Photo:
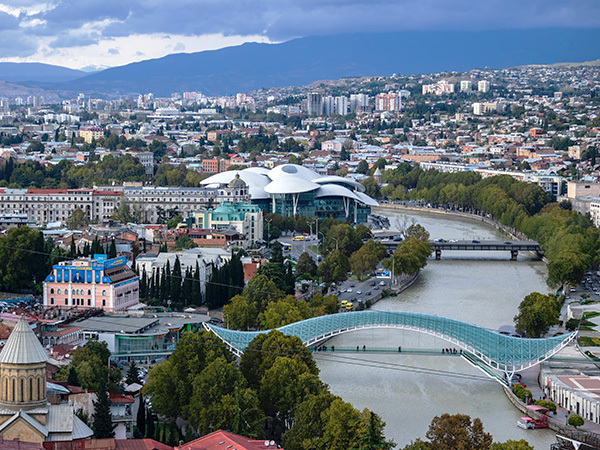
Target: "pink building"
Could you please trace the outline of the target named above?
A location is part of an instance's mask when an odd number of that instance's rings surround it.
[[[94,255],[93,258],[82,258],[71,261],[65,261],[53,266],[52,272],[47,276],[43,284],[43,304],[45,308],[57,307],[61,309],[82,308],[80,309],[99,308],[108,311],[117,311],[124,310],[139,303],[139,277],[127,266],[125,257],[120,257],[109,260],[106,259],[106,255]]]

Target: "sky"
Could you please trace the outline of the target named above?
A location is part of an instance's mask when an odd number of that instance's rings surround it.
[[[204,51],[250,42],[276,43],[303,36],[346,33],[409,30],[473,30],[554,27],[600,27],[600,0],[216,0],[49,0],[0,0],[0,61],[48,63],[78,69],[94,67],[111,67],[174,53]]]

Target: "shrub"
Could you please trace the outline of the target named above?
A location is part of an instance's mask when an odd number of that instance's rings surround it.
[[[576,428],[585,424],[583,419],[580,415],[574,414],[570,416],[568,420],[568,424],[573,426]]]

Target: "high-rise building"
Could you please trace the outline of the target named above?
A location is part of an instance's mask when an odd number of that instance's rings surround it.
[[[463,92],[470,92],[472,89],[472,82],[469,80],[464,80],[460,81],[460,91]]]
[[[438,81],[440,82],[430,84],[426,84],[422,86],[422,94],[425,95],[431,93],[431,94],[440,95],[451,93],[455,93],[454,92],[455,85],[445,80]]]
[[[490,88],[490,84],[489,81],[485,80],[483,80],[478,82],[478,91],[484,93],[489,92]]]
[[[324,96],[322,100],[322,113],[327,116],[330,116],[335,113],[335,100],[333,96]]]
[[[352,113],[356,112],[360,108],[368,108],[369,104],[369,96],[366,94],[350,94],[350,112]]]
[[[335,97],[335,104],[334,109],[336,114],[340,115],[344,115],[348,114],[348,97],[344,96],[339,96]]]
[[[321,93],[316,92],[312,92],[307,94],[307,112],[309,116],[318,116],[323,114],[323,97]]]
[[[391,92],[386,94],[384,93],[376,95],[376,105],[375,107],[376,111],[381,111],[396,112],[400,111],[402,106],[401,99],[401,95],[398,93]]]

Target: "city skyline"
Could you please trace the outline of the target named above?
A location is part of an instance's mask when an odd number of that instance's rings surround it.
[[[0,26],[4,34],[0,47],[0,62],[41,62],[79,69],[116,66],[181,52],[194,52],[217,49],[249,42],[277,43],[299,37],[367,31],[526,29],[550,27],[596,28],[600,26],[600,4],[590,0],[566,3],[538,1],[480,2],[469,0],[446,2],[431,0],[424,4],[412,1],[366,3],[361,0],[343,3],[333,0],[322,2],[272,2],[265,0],[246,5],[235,1],[212,3],[181,0],[167,2],[158,0],[149,5],[136,1],[118,2],[73,2],[60,0],[53,2],[30,1],[26,2],[9,0],[0,4]]]

